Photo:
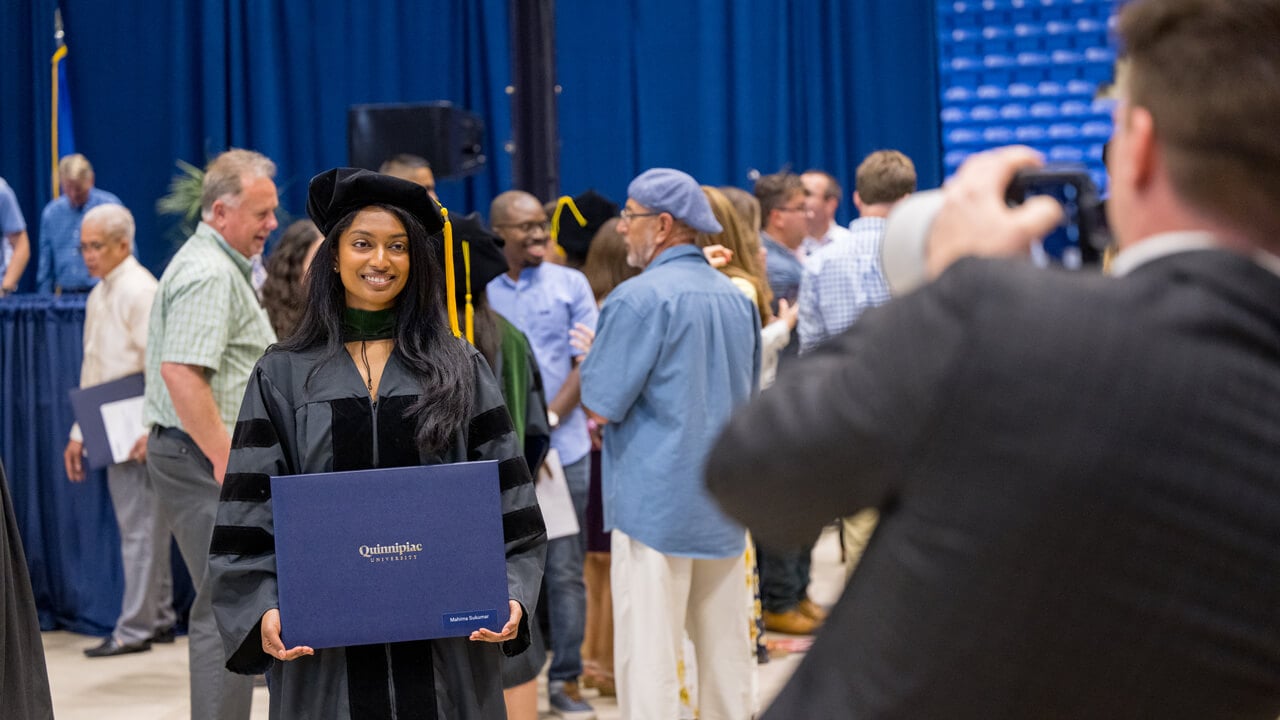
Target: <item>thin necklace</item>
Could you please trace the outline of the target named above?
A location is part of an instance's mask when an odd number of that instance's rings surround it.
[[[367,355],[367,343],[363,339],[361,342],[361,357],[365,368],[367,379],[367,384],[368,390],[371,396],[373,395],[372,379],[372,375]]]

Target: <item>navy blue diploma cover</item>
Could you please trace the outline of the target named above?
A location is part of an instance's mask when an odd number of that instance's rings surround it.
[[[497,461],[271,477],[279,602],[285,646],[335,647],[463,636],[483,627],[499,633],[510,616]]]
[[[144,374],[136,373],[116,380],[81,389],[76,388],[69,391],[73,412],[82,434],[87,466],[91,469],[102,469],[122,460],[116,460],[109,431],[116,433],[115,444],[127,451],[146,431],[139,421],[135,427],[107,427],[102,410],[104,406],[118,406],[124,402],[141,399],[145,392]]]

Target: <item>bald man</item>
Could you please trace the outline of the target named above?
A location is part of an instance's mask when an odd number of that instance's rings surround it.
[[[429,162],[420,156],[402,153],[394,156],[383,163],[379,168],[379,172],[410,181],[421,185],[433,199],[438,200],[436,192],[436,183],[433,171]]]
[[[578,534],[549,540],[545,576],[553,658],[548,673],[550,698],[553,709],[562,717],[593,718],[593,711],[578,692],[578,678],[582,672],[581,647],[585,628],[586,596],[583,577],[590,443],[585,415],[580,406],[580,380],[578,366],[583,353],[570,345],[569,331],[579,323],[595,330],[598,311],[587,277],[577,270],[546,262],[550,242],[549,221],[542,203],[530,193],[512,190],[499,195],[491,202],[491,227],[503,240],[509,271],[488,283],[486,291],[490,306],[528,336],[544,381],[553,446],[562,464],[579,524]]]

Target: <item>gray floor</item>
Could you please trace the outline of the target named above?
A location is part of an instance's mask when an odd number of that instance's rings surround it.
[[[65,632],[50,632],[43,635],[56,717],[63,720],[185,720],[189,714],[186,640],[181,637],[174,645],[157,645],[149,652],[113,658],[89,659],[83,656],[82,649],[97,644],[98,639]],[[810,594],[819,602],[829,606],[835,600],[843,586],[843,569],[839,564],[838,535],[830,530],[822,536],[814,552],[813,579]],[[759,667],[761,695],[766,700],[773,697],[791,675],[803,655],[794,653]],[[584,691],[596,709],[600,720],[612,720],[619,716],[613,699],[593,697],[594,691]],[[255,689],[253,719],[267,719],[267,695],[264,687]],[[546,717],[545,676],[541,687],[540,707]]]

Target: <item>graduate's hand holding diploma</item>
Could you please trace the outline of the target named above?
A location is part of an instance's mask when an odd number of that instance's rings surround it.
[[[285,661],[290,661],[305,655],[314,655],[314,650],[310,647],[302,646],[286,649],[281,636],[281,626],[280,613],[278,609],[272,608],[262,615],[261,626],[262,646],[265,653],[278,660]]]
[[[482,628],[472,633],[468,638],[472,641],[498,643],[507,641],[515,638],[523,615],[521,604],[514,600],[509,600],[510,617],[500,633],[496,633],[486,628]]]

